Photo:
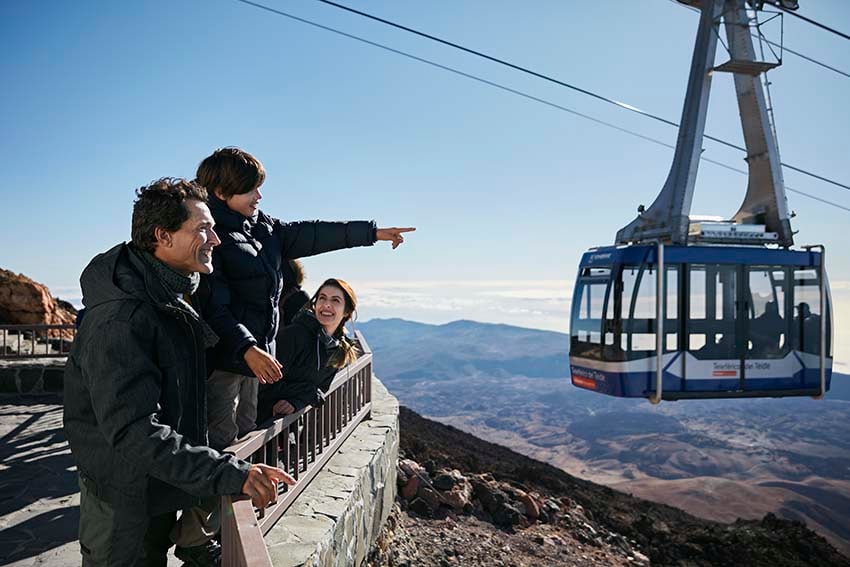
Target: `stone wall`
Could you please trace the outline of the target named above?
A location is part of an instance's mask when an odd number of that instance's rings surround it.
[[[61,394],[63,387],[63,380],[66,358],[46,358],[44,359],[12,360],[0,360],[0,393],[15,394],[40,394],[44,393]]]
[[[391,510],[396,496],[396,470],[399,442],[398,402],[374,376],[372,386],[373,398],[372,419],[362,422],[266,536],[266,541],[273,564],[277,567],[319,566],[326,567],[354,567],[362,564]]]

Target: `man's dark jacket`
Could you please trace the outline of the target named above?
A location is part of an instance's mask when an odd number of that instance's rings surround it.
[[[284,327],[278,336],[279,339],[277,357],[282,366],[283,379],[273,384],[263,384],[259,385],[257,422],[261,423],[272,417],[274,404],[280,400],[286,400],[292,404],[297,411],[308,405],[315,405],[323,402],[323,392],[327,391],[335,376],[338,369],[326,365],[333,352],[322,338],[322,326],[310,311],[301,311],[294,319],[291,325]]]
[[[206,374],[202,331],[197,321],[185,311],[131,245],[119,245],[93,259],[81,276],[85,313],[68,359],[64,380],[64,425],[69,444],[83,480],[93,484],[103,500],[130,499],[152,516],[196,504],[200,497],[240,493],[250,465],[206,447]]]
[[[225,307],[229,317],[213,317],[207,321],[221,339],[220,344],[210,350],[209,365],[211,370],[223,370],[249,376],[253,375],[243,358],[244,351],[253,344],[274,356],[279,314],[278,304],[282,293],[297,284],[297,277],[288,260],[310,256],[344,248],[373,245],[376,239],[376,226],[374,222],[364,221],[336,222],[308,221],[285,223],[258,210],[256,219],[250,219],[230,209],[225,202],[211,194],[209,204],[221,242],[213,251],[213,271],[211,275],[202,275],[200,292],[205,298],[211,296],[212,303]]]

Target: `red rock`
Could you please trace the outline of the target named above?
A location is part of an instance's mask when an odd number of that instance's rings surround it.
[[[453,509],[457,511],[463,511],[470,502],[472,495],[472,488],[468,481],[464,480],[453,486],[451,490],[443,493],[442,494],[444,501]]]
[[[407,483],[402,487],[401,492],[402,497],[409,501],[416,495],[419,489],[421,481],[418,476],[414,475],[409,477]]]
[[[399,467],[408,477],[417,476],[424,473],[423,468],[416,462],[412,460],[408,459],[403,459],[399,461]]]
[[[525,515],[534,520],[538,519],[540,515],[540,509],[539,505],[533,496],[527,493],[523,493],[519,497],[519,499],[525,507]]]
[[[424,501],[432,512],[439,507],[441,500],[440,496],[437,491],[423,483],[419,487],[417,494],[418,498]]]
[[[23,275],[0,269],[0,323],[13,324],[74,324],[76,317],[76,311],[70,304],[56,300],[50,293],[47,287]]]

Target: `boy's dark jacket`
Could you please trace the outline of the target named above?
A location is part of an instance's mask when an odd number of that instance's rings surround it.
[[[210,296],[212,303],[226,307],[227,317],[207,320],[221,340],[218,346],[210,350],[208,359],[210,371],[218,369],[253,376],[243,358],[246,349],[253,344],[274,356],[279,314],[278,304],[282,293],[297,285],[297,276],[288,260],[315,255],[338,249],[373,245],[376,237],[376,224],[370,221],[331,222],[313,221],[285,223],[258,210],[257,219],[249,219],[230,209],[224,201],[210,194],[209,204],[221,242],[213,251],[213,274],[202,276],[200,293],[205,299]]]
[[[260,384],[258,398],[257,424],[263,423],[272,417],[273,404],[282,399],[289,401],[297,411],[308,405],[316,405],[323,402],[322,394],[329,388],[338,370],[326,365],[333,352],[322,339],[323,329],[311,311],[305,310],[296,315],[291,325],[285,327],[280,331],[277,356],[282,366],[283,379],[273,384]]]
[[[200,497],[240,493],[249,465],[206,447],[206,374],[202,333],[198,323],[188,315],[131,246],[121,244],[94,258],[80,277],[86,311],[66,364],[64,383],[64,426],[72,453],[85,480],[94,484],[101,498],[107,501],[129,501],[152,516],[196,504]]]

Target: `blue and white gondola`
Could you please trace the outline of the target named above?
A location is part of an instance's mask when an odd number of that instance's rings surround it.
[[[571,375],[574,386],[618,397],[645,397],[653,401],[701,398],[821,396],[829,389],[832,371],[830,299],[821,250],[798,251],[741,246],[677,246],[635,245],[594,249],[583,255],[574,291],[571,318]]]

